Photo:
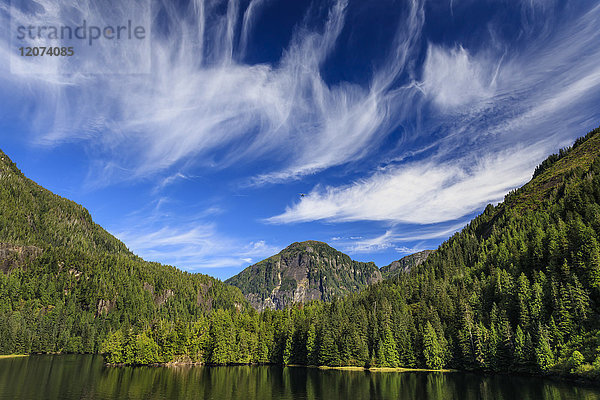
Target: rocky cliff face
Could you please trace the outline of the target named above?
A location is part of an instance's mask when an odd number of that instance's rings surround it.
[[[239,287],[253,307],[259,310],[268,309],[281,309],[290,304],[315,300],[322,300],[327,301],[336,296],[340,296],[357,291],[366,286],[381,280],[381,273],[375,264],[354,261],[349,256],[334,249],[325,243],[313,241],[292,244],[278,254],[251,266],[247,268],[239,274],[227,280],[226,283]]]
[[[7,272],[14,268],[20,267],[22,268],[39,256],[42,252],[42,249],[35,246],[21,246],[4,243],[0,243],[0,271]]]
[[[410,255],[406,256],[399,260],[393,262],[389,265],[385,266],[381,268],[381,272],[384,279],[393,278],[401,273],[410,271],[410,269],[424,262],[427,258],[434,250],[426,250]]]

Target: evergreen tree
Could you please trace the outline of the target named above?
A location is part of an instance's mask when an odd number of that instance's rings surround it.
[[[395,340],[391,330],[388,326],[384,330],[384,335],[382,339],[379,343],[378,356],[378,365],[384,367],[392,367],[394,368],[398,366],[399,358]]]
[[[123,343],[124,339],[122,334],[120,330],[118,330],[108,336],[102,347],[101,352],[105,354],[106,362],[111,363],[124,363],[123,347]]]
[[[229,313],[222,310],[218,310],[212,314],[210,331],[209,354],[209,362],[213,364],[226,364],[235,360],[233,353],[233,345],[235,342],[234,338],[235,330]]]
[[[434,369],[439,369],[443,368],[444,364],[443,357],[443,351],[439,343],[437,335],[431,323],[428,321],[425,328],[423,336],[423,354],[425,359],[425,363],[427,368]]]
[[[144,333],[142,333],[136,337],[134,352],[135,354],[133,364],[140,365],[146,365],[155,363],[159,362],[158,351],[158,345],[150,338]]]
[[[540,370],[545,371],[549,370],[554,364],[554,355],[550,347],[548,339],[547,334],[544,329],[540,328],[541,334],[538,341],[538,344],[535,349],[537,365]]]
[[[318,360],[319,365],[330,366],[336,366],[340,365],[340,361],[339,357],[338,348],[336,344],[332,333],[328,327],[325,327],[322,333],[321,344],[319,349]]]
[[[579,351],[575,350],[572,354],[568,361],[568,364],[572,373],[576,373],[580,371],[580,369],[584,361],[584,357]]]
[[[526,341],[525,336],[522,330],[520,325],[518,325],[516,330],[515,337],[515,348],[514,352],[516,364],[523,365],[526,363],[527,359]]]
[[[293,334],[290,327],[290,330],[286,333],[285,341],[283,355],[283,364],[286,365],[291,363],[292,357],[293,335]]]
[[[316,355],[317,354],[316,350],[316,330],[315,325],[311,323],[308,330],[307,334],[306,347],[307,361],[308,365],[315,365],[318,361]]]

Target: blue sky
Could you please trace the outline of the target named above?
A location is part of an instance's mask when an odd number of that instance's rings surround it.
[[[600,124],[600,2],[539,0],[362,1],[212,0],[175,3],[169,1],[95,2],[38,0],[34,8],[0,1],[0,146],[29,177],[54,192],[84,205],[98,222],[140,256],[223,279],[299,240],[322,240],[358,260],[384,265],[414,251],[434,248],[485,208],[530,179],[534,167],[544,158]],[[125,45],[120,53],[106,39],[89,45],[75,43],[76,57],[71,65],[58,58],[48,61],[18,56],[14,23],[61,24],[88,18],[126,16],[133,6],[143,9],[141,21],[151,32],[144,46]]]

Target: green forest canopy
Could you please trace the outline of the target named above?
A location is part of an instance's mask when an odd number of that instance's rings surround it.
[[[22,203],[4,200],[22,195],[2,186],[2,241],[18,240],[23,244],[45,245],[43,254],[22,268],[15,267],[0,276],[0,306],[0,348],[1,352],[64,351],[105,353],[108,362],[134,364],[180,361],[218,364],[267,362],[284,364],[448,368],[493,371],[548,372],[597,378],[600,368],[600,243],[600,129],[596,129],[567,149],[540,164],[531,182],[507,195],[504,202],[496,206],[489,205],[482,214],[440,246],[424,263],[393,279],[380,282],[354,294],[325,303],[298,304],[283,310],[258,312],[248,307],[239,291],[210,278],[143,261],[128,253],[86,252],[92,244],[67,251],[20,232],[29,232],[22,217],[18,227],[3,228]],[[98,310],[98,299],[116,299],[109,311]],[[204,289],[209,291],[210,306],[197,300]],[[86,239],[75,238],[72,243],[86,243]]]

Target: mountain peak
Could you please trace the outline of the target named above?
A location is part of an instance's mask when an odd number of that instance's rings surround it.
[[[315,300],[330,300],[334,297],[357,291],[370,284],[381,280],[381,274],[375,264],[355,261],[347,255],[320,241],[308,241],[292,243],[279,253],[249,267],[225,282],[241,289],[248,300],[256,309],[280,309],[294,303]]]
[[[305,240],[307,241],[298,242],[294,242],[289,245],[283,250],[281,251],[285,251],[297,249],[305,249],[312,248],[310,249],[321,248],[325,248],[335,250],[330,246],[327,243],[319,241],[313,240]],[[311,250],[306,250],[309,251]]]

